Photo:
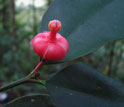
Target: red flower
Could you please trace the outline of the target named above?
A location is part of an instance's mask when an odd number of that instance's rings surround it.
[[[33,47],[34,51],[41,57],[45,59],[52,60],[60,60],[64,58],[66,54],[69,49],[69,46],[67,40],[62,36],[58,33],[57,33],[61,28],[61,22],[58,20],[54,20],[50,21],[48,26],[50,30],[50,31],[51,32],[45,31],[42,33],[37,34],[31,41],[30,43]]]

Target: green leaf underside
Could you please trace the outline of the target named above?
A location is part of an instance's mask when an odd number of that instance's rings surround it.
[[[124,25],[123,21],[124,19],[124,8],[123,3],[124,5],[124,0],[72,0],[54,0],[54,1],[51,5],[48,10],[45,14],[41,23],[40,32],[48,30],[47,25],[48,27],[48,23],[50,20],[57,19],[61,21],[63,26],[62,25],[62,30],[59,32],[65,37],[66,37],[69,43],[70,48],[68,53],[63,61],[69,61],[85,55],[92,52],[100,47],[105,44],[113,40],[116,40],[124,38],[124,29],[123,31]]]
[[[25,96],[18,98],[3,106],[4,107],[54,107],[50,98],[48,95],[32,95],[28,96]]]
[[[98,107],[123,107],[124,105],[124,85],[108,77],[107,77],[100,73],[95,71],[95,70],[84,64],[80,63],[75,63],[77,64],[72,64],[72,65],[66,68],[59,72],[54,76],[47,81],[47,86],[49,91],[53,97],[55,102],[56,102],[57,107]]]

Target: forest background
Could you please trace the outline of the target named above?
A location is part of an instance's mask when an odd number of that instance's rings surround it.
[[[52,0],[0,0],[0,86],[7,83],[11,82],[23,77],[29,73],[35,66],[40,59],[33,51],[33,50],[29,43],[30,41],[39,31],[41,21],[44,14],[52,2]],[[48,73],[55,72],[59,70],[65,66],[73,63],[77,61],[79,61],[89,65],[106,75],[110,76],[124,83],[124,40],[118,40],[107,44],[91,54],[86,55],[68,63],[68,62],[64,64],[54,65],[44,66],[42,72],[48,72]],[[32,93],[42,93],[46,92],[46,88],[38,85],[32,85],[28,84],[30,85],[22,85],[12,89],[6,92],[9,94],[10,98],[9,100],[12,100],[13,98]],[[47,74],[46,75],[45,74],[43,78],[47,78]]]

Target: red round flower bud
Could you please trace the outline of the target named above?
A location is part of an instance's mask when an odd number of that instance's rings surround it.
[[[49,22],[48,27],[50,31],[58,32],[61,28],[61,22],[58,20],[53,20]]]
[[[50,32],[46,31],[45,31],[42,33],[37,34],[31,41],[32,42],[30,42],[33,47],[34,51],[41,57],[45,59],[52,60],[60,60],[64,58],[66,54],[69,49],[69,46],[67,40],[62,36],[58,33],[57,33],[61,28],[61,22],[57,20],[52,20],[54,21],[50,21],[48,26],[50,30]]]

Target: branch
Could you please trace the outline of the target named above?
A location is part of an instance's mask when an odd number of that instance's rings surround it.
[[[40,61],[40,62],[30,74],[24,78],[21,79],[11,83],[7,85],[0,88],[0,92],[4,91],[17,86],[25,83],[36,83],[40,84],[45,85],[45,82],[41,80],[37,80],[37,79],[40,75],[40,73],[38,71],[43,64],[44,64],[45,60],[44,60]]]
[[[24,83],[27,83],[29,79],[28,78],[24,78],[19,80],[18,80],[14,82],[4,86],[0,88],[0,92],[7,90],[16,86],[20,85]]]
[[[45,83],[43,81],[39,80],[32,79],[26,78],[22,78],[24,79],[21,79],[11,83],[0,88],[0,92],[4,91],[17,86],[25,83],[35,83],[43,85],[45,85]]]

